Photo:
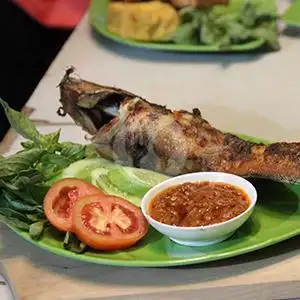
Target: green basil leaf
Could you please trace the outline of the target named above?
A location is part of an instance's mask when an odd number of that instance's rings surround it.
[[[219,40],[218,45],[219,49],[223,51],[229,51],[231,48],[232,42],[230,36],[227,34],[225,35]]]
[[[31,223],[31,221],[27,216],[27,215],[17,211],[11,208],[7,207],[0,207],[0,216],[1,214],[4,218],[15,219],[16,219],[22,222],[29,223]]]
[[[279,50],[281,47],[279,41],[277,32],[272,25],[265,25],[267,26],[262,26],[253,30],[252,35],[255,38],[260,38],[264,40],[267,46],[268,45],[271,49],[275,50]]]
[[[25,171],[33,167],[36,163],[41,158],[44,153],[44,150],[40,149],[33,148],[28,150],[23,150],[6,158],[4,161],[1,161],[1,167],[0,178],[8,177],[9,176],[18,175],[20,172]]]
[[[185,23],[180,25],[174,35],[173,40],[176,44],[199,44],[199,37],[198,30],[198,26],[193,23]]]
[[[59,140],[61,131],[61,129],[58,130],[58,131],[44,135],[43,138],[43,142],[46,144],[57,144]]]
[[[98,155],[98,154],[94,145],[92,144],[90,144],[86,146],[85,149],[84,158],[88,158],[97,157]]]
[[[69,160],[70,162],[71,163],[84,158],[85,157],[85,153],[86,147],[85,145],[78,144],[70,142],[64,142],[62,143],[61,144],[61,155]]]
[[[34,141],[38,143],[41,139],[41,135],[38,131],[33,123],[24,113],[20,112],[17,111],[11,108],[5,101],[0,98],[0,103],[2,106],[11,126],[14,130],[25,138]]]
[[[29,140],[25,140],[27,141],[21,142],[21,144],[23,148],[28,150],[29,149],[35,148],[36,146],[36,145],[33,141]]]
[[[0,188],[2,188],[1,192],[3,193],[4,190],[8,191],[14,194],[16,198],[21,199],[22,199],[23,203],[25,203],[32,206],[36,206],[37,205],[42,206],[43,204],[43,200],[49,188],[49,187],[45,185],[46,186],[31,184],[25,185],[24,187],[20,188],[10,183],[4,181],[0,179]],[[1,193],[0,196],[0,208],[3,203],[5,199],[3,195],[1,198]]]
[[[182,24],[186,23],[190,23],[194,21],[196,17],[196,14],[197,10],[195,8],[191,7],[185,7],[180,10],[178,14],[180,18],[180,20]]]
[[[48,152],[53,153],[56,151],[60,150],[61,146],[59,143],[59,141],[61,130],[59,129],[58,131],[42,136],[41,142],[42,148],[46,149]]]
[[[62,172],[64,168],[68,167],[71,164],[72,160],[63,156],[59,154],[49,153],[47,153],[42,157],[38,166],[37,167],[38,171],[43,175],[43,177],[46,181]]]
[[[43,155],[41,159],[40,163],[44,165],[45,167],[53,165],[57,166],[61,169],[68,167],[71,162],[71,160],[67,157],[62,156],[64,155],[54,154],[50,154],[46,153],[48,154]]]
[[[8,190],[17,191],[18,191],[18,188],[14,185],[9,182],[5,181],[1,179],[0,180],[0,188],[7,188]],[[2,191],[1,189],[0,191]]]
[[[21,230],[28,231],[30,227],[31,226],[27,223],[14,218],[9,217],[1,215],[1,212],[0,214],[0,221],[7,225]]]
[[[3,190],[5,189],[1,188],[0,191],[0,206],[1,208],[5,208],[9,207],[9,205],[6,200],[3,194]],[[1,185],[0,187],[2,187]]]
[[[59,143],[58,143],[60,135],[60,129],[56,132],[44,135],[40,134],[40,133],[36,128],[33,122],[23,113],[17,111],[13,109],[4,101],[0,97],[0,103],[3,107],[6,115],[9,121],[12,128],[18,133],[25,138],[29,140],[21,143],[25,149],[31,149],[35,147],[42,148],[51,152],[56,151],[59,147]]]
[[[231,41],[235,44],[244,42],[248,40],[251,36],[251,30],[248,29],[243,26],[242,24],[235,21],[232,21],[227,24],[227,33]]]
[[[239,14],[239,21],[245,26],[249,28],[254,27],[256,20],[257,13],[257,9],[255,4],[253,4],[252,0],[247,0],[249,1],[245,1],[243,5],[241,7]]]
[[[27,185],[31,183],[31,178],[26,176],[25,177],[23,173],[21,177],[17,176],[14,178],[10,180],[10,183],[18,190],[20,188],[25,187],[23,186]],[[35,172],[35,170],[31,170],[31,172]]]
[[[44,219],[46,217],[41,213],[28,214],[30,213],[26,214],[27,219],[31,221],[31,223],[36,222],[38,222]]]
[[[25,203],[22,198],[21,198],[14,193],[8,190],[2,190],[3,196],[11,208],[20,212],[28,213],[29,212],[34,212],[43,213],[43,211],[42,207],[38,207],[36,204],[35,206],[28,204]]]
[[[43,206],[43,201],[45,196],[49,189],[49,187],[45,185],[27,185],[29,186],[25,186],[21,191],[24,201],[35,203],[35,204]]]
[[[54,177],[56,177],[61,174],[63,169],[60,166],[52,164],[53,165],[42,165],[39,169],[39,170],[43,176],[43,177],[46,182],[50,180]]]
[[[75,235],[70,232],[67,232],[64,239],[63,246],[65,249],[73,252],[79,254],[83,253],[87,249],[87,245],[81,242]]]
[[[24,171],[22,172],[18,175],[10,180],[10,184],[14,186],[17,190],[21,189],[27,185],[31,185],[39,183],[43,181],[44,179],[42,173],[35,169],[31,169],[33,170]]]
[[[41,238],[47,223],[47,221],[46,220],[42,220],[34,223],[30,225],[29,232],[30,237],[34,240],[39,240]]]
[[[208,10],[201,10],[191,7],[184,7],[178,13],[180,18],[181,24],[188,23],[194,23],[199,24],[202,22],[202,18],[208,13]]]
[[[209,45],[213,45],[218,43],[220,39],[224,36],[225,31],[220,28],[222,27],[219,27],[215,26],[214,22],[210,22],[212,21],[208,19],[207,18],[203,24],[202,24],[200,32],[200,39],[204,44]]]
[[[22,142],[21,143],[21,144],[25,150],[26,149],[41,148],[46,150],[48,152],[53,153],[60,150],[61,146],[59,142],[60,132],[60,130],[57,131],[49,134],[43,135],[41,135],[39,140],[38,143],[29,140]]]

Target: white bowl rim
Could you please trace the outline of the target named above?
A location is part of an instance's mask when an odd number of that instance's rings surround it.
[[[199,172],[189,173],[169,178],[151,188],[143,197],[141,203],[141,210],[145,217],[150,219],[153,223],[166,229],[183,230],[188,231],[192,231],[198,229],[207,229],[220,227],[226,224],[232,223],[234,221],[240,218],[249,212],[256,205],[257,199],[257,193],[256,189],[251,182],[244,178],[240,176],[231,173],[221,172],[212,172],[208,171],[206,172]],[[153,190],[157,189],[166,183],[174,181],[174,179],[181,178],[189,177],[196,174],[211,175],[219,175],[233,177],[237,178],[245,182],[245,184],[249,186],[252,190],[254,194],[253,200],[245,190],[237,185],[231,183],[227,183],[233,186],[242,189],[247,195],[251,202],[249,206],[245,211],[238,215],[230,219],[223,222],[208,225],[194,226],[188,227],[172,225],[167,224],[160,222],[156,220],[150,216],[145,208],[145,202],[149,195]],[[210,179],[206,179],[202,181],[208,181],[220,183],[226,183],[226,180],[223,181]],[[191,182],[201,181],[201,180],[194,180]],[[151,199],[148,201],[147,202],[151,201]]]

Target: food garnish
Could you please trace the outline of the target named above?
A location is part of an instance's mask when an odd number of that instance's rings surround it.
[[[128,201],[118,197],[103,195],[97,195],[93,196],[87,197],[81,199],[75,203],[74,210],[72,215],[73,219],[73,229],[78,239],[94,249],[109,251],[126,249],[136,244],[138,241],[144,237],[148,230],[148,224],[140,209]]]
[[[136,194],[134,190],[130,190],[129,192],[123,190],[119,188],[110,181],[107,175],[109,171],[107,169],[103,168],[97,168],[91,172],[91,182],[96,186],[100,188],[106,193],[110,195],[120,197],[128,200],[132,203],[138,206],[139,206],[142,198],[135,195]]]
[[[73,178],[66,178],[57,181],[51,186],[44,198],[44,211],[45,215],[51,224],[56,228],[60,230],[65,232],[72,231],[72,211],[74,207],[76,202],[80,199],[87,196],[98,195],[104,195],[104,193],[93,185],[85,181],[79,179]]]
[[[85,243],[86,239],[79,240],[72,223],[72,214],[77,202],[91,195],[98,195],[97,201],[102,205],[104,200],[108,203],[120,203],[121,207],[126,206],[135,216],[140,217],[139,205],[142,197],[141,188],[137,193],[133,190],[124,188],[123,183],[118,183],[119,179],[128,182],[134,181],[131,186],[141,186],[145,192],[155,184],[164,180],[167,176],[146,170],[135,170],[118,165],[99,156],[96,152],[93,145],[84,145],[68,142],[59,141],[60,131],[44,135],[39,132],[29,118],[22,113],[14,110],[4,101],[0,100],[3,107],[13,129],[26,139],[22,144],[23,149],[12,155],[6,157],[0,156],[1,163],[0,184],[0,221],[15,229],[28,232],[31,238],[37,240],[41,240],[46,229],[48,235],[55,228],[64,233],[65,237],[62,241],[62,245],[65,249],[79,254],[84,252],[95,244]],[[130,231],[130,235],[117,235],[118,239],[116,244],[113,244],[113,238],[109,239],[108,248],[117,250],[119,246],[123,248],[136,243],[147,232],[142,220],[133,224],[138,224],[136,232]],[[126,199],[136,203],[131,205]],[[81,233],[76,226],[76,232]],[[121,240],[125,237],[126,241]],[[119,231],[113,231],[114,234]],[[121,221],[117,218],[117,222]]]
[[[149,208],[149,215],[154,219],[165,224],[185,227],[204,226],[223,222],[231,219],[246,211],[250,204],[248,196],[243,190],[227,183],[211,182],[187,182],[182,184],[170,187],[157,194],[150,203]]]
[[[120,167],[118,168],[114,168],[110,170],[107,174],[108,178],[112,184],[119,188],[119,189],[128,193],[132,193],[138,197],[143,197],[148,190],[152,187],[161,182],[169,178],[168,176],[161,174],[156,173],[151,171],[128,167]]]
[[[44,214],[43,207],[43,200],[51,184],[64,168],[76,161],[90,156],[92,146],[81,145],[70,142],[59,142],[60,131],[48,134],[42,135],[26,115],[10,108],[8,104],[0,99],[0,103],[3,107],[12,128],[27,140],[21,143],[23,149],[14,154],[7,157],[1,157],[0,188],[0,220],[13,227],[18,229],[28,231],[32,239],[41,239],[44,230],[49,224]],[[91,152],[96,155],[94,151]]]
[[[171,40],[177,44],[210,45],[217,45],[222,50],[230,49],[231,45],[238,45],[261,39],[272,49],[277,50],[280,48],[276,23],[278,18],[276,14],[262,11],[258,8],[260,7],[252,1],[246,1],[239,10],[224,13],[217,8],[212,9],[200,10],[196,8],[188,7],[184,8],[179,11],[180,20],[180,24]]]

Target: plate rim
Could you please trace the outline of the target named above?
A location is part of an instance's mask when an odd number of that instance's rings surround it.
[[[211,256],[205,256],[167,260],[156,261],[146,260],[125,260],[121,259],[117,260],[105,258],[89,256],[82,254],[77,254],[64,249],[55,248],[40,241],[35,241],[30,238],[28,233],[19,230],[6,224],[11,230],[28,242],[50,253],[73,260],[109,266],[132,267],[145,267],[149,268],[168,267],[175,267],[184,266],[207,263],[208,262],[217,261],[238,256],[256,251],[279,243],[283,241],[287,240],[300,234],[300,227],[285,234],[271,239],[268,239],[258,244],[250,245],[250,246],[232,251]]]
[[[290,16],[296,9],[300,8],[300,0],[295,0],[295,2],[290,5],[284,12],[282,16],[282,21],[287,24],[291,26],[300,27],[300,15],[299,13],[299,17],[298,21],[295,21],[295,19],[291,19]]]

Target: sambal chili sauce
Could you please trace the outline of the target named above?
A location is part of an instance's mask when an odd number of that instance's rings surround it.
[[[171,187],[159,193],[151,202],[149,208],[149,213],[152,218],[162,223],[170,225],[189,227],[209,225],[224,222],[237,216],[246,210],[250,206],[250,201],[246,193],[242,190],[226,183],[208,182],[190,182]]]

